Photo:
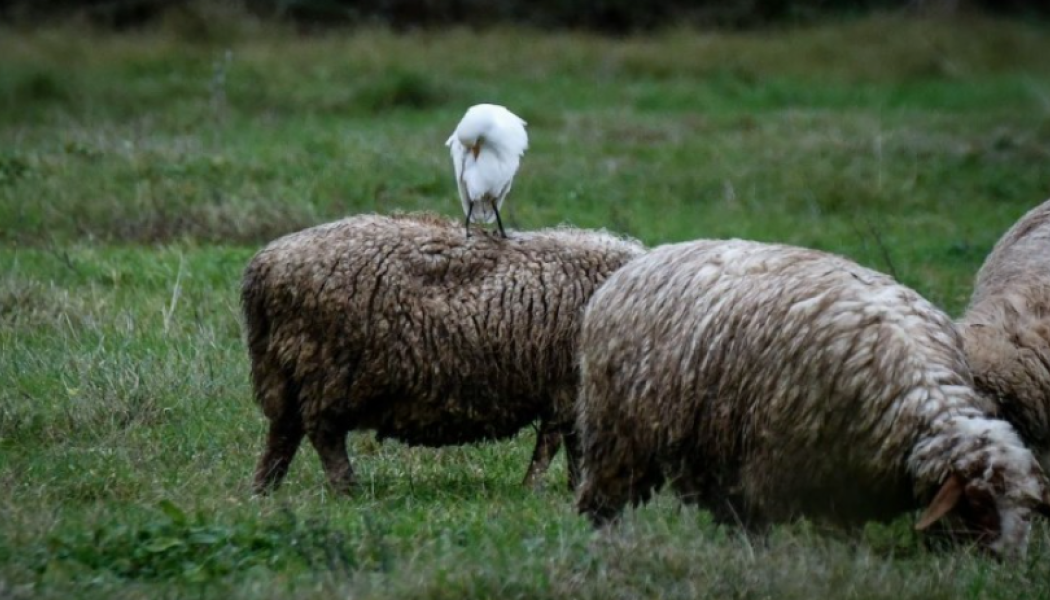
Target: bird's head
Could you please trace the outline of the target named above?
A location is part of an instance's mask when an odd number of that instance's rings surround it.
[[[458,140],[476,160],[483,150],[490,149],[499,154],[521,156],[527,147],[527,135],[524,128],[525,122],[502,106],[487,104],[480,104],[469,108],[451,137]]]

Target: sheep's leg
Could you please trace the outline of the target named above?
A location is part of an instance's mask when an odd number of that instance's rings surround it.
[[[498,209],[496,205],[496,200],[492,200],[492,207],[495,214],[498,227],[500,233],[502,238],[506,239],[507,237],[502,224],[500,214]]]
[[[618,520],[625,506],[629,503],[634,506],[648,502],[654,493],[664,482],[663,476],[657,471],[651,470],[641,474],[629,474],[613,480],[591,477],[581,484],[577,505],[579,512],[587,516],[596,528],[603,527]]]
[[[257,463],[254,475],[253,492],[262,495],[277,489],[285,477],[304,436],[303,424],[298,403],[299,387],[289,374],[283,371],[278,360],[265,347],[265,340],[256,339],[251,342],[253,384],[261,408],[270,422],[265,448]]]
[[[312,444],[318,453],[324,470],[330,485],[335,492],[341,494],[349,494],[356,483],[355,475],[348,458],[346,443],[347,429],[333,427],[327,424],[320,424],[312,428],[307,433]]]
[[[271,420],[267,441],[266,448],[257,465],[254,480],[254,494],[266,494],[278,488],[285,477],[304,435],[304,431],[301,419],[296,415],[287,415]]]
[[[565,447],[568,476],[568,486],[570,491],[574,491],[580,485],[580,471],[581,453],[579,435],[574,431],[564,433],[562,437]]]
[[[603,489],[592,480],[589,479],[583,483],[577,499],[577,507],[580,513],[586,516],[595,528],[603,527],[617,520],[628,501],[628,496],[625,489],[617,489],[615,493],[609,493],[613,490]]]
[[[579,512],[587,516],[596,528],[616,521],[626,505],[630,503],[635,506],[647,502],[664,481],[662,472],[651,455],[633,444],[614,439],[610,445],[607,436],[602,436],[604,443],[584,440],[586,463],[586,478],[582,481],[577,497],[577,507]]]
[[[543,420],[537,433],[536,443],[530,464],[522,485],[536,489],[542,486],[541,478],[548,469],[562,442],[562,436],[560,432],[549,427],[547,422]]]
[[[630,499],[631,486],[628,480],[626,465],[621,466],[610,460],[600,460],[601,455],[587,452],[587,476],[581,483],[577,496],[577,510],[589,519],[594,527],[599,528],[617,520]]]
[[[470,238],[470,226],[471,218],[474,206],[473,201],[472,201],[468,203],[469,205],[468,210],[466,216],[465,223],[466,237]]]

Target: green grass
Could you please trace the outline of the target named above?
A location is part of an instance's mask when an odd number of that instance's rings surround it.
[[[258,246],[283,233],[352,213],[420,209],[458,215],[459,206],[443,142],[468,104],[504,102],[530,122],[531,147],[509,202],[509,224],[520,229],[567,223],[628,233],[650,244],[695,238],[737,236],[834,250],[897,277],[956,315],[966,303],[974,273],[1002,231],[1050,191],[1050,26],[980,19],[917,21],[875,17],[805,30],[729,34],[677,31],[623,40],[511,30],[396,35],[375,30],[310,37],[253,23],[169,23],[157,31],[113,37],[69,29],[0,32],[0,553],[0,597],[421,598],[537,597],[1050,598],[1050,526],[1038,525],[1028,560],[1000,565],[968,549],[928,550],[902,521],[850,535],[796,523],[759,538],[722,526],[664,496],[611,533],[595,534],[574,514],[560,459],[539,494],[520,488],[533,432],[506,443],[437,450],[415,449],[354,433],[349,444],[363,489],[349,501],[329,496],[314,450],[304,446],[283,489],[271,499],[251,498],[248,485],[265,426],[251,399],[237,297],[241,269]]]

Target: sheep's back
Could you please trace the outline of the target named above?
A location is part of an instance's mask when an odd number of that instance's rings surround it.
[[[893,514],[911,500],[904,463],[919,431],[920,406],[939,385],[968,385],[958,337],[949,319],[916,294],[887,277],[840,258],[816,251],[732,240],[695,242],[658,248],[619,271],[596,293],[586,315],[581,341],[584,370],[583,410],[604,429],[621,429],[615,421],[638,422],[637,431],[667,464],[702,463],[715,485],[724,493],[743,488],[757,510],[769,516],[827,502],[826,509],[846,513]],[[882,481],[882,497],[851,496],[841,480]]]
[[[1020,300],[1029,312],[1038,313],[1043,317],[1050,317],[1050,199],[1027,213],[1003,235],[981,267],[976,278],[975,290],[970,303],[971,307],[978,306],[985,300],[1001,294],[1008,290],[1024,290],[1024,298]]]
[[[461,224],[436,217],[415,215],[387,217],[368,215],[310,229],[274,242],[257,256],[248,272],[265,270],[269,307],[269,349],[296,381],[325,380],[304,400],[303,414],[343,418],[365,428],[412,443],[438,445],[511,435],[542,413],[555,408],[553,397],[572,388],[574,380],[572,352],[578,330],[580,309],[598,284],[641,249],[638,245],[601,233],[562,229],[513,234],[507,241],[481,231],[466,238]]]

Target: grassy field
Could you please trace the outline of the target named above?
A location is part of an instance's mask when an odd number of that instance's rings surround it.
[[[420,33],[406,37],[375,30],[311,37],[216,16],[206,21],[172,18],[156,31],[112,37],[71,28],[0,35],[0,598],[489,598],[956,598],[1050,598],[1050,526],[1037,526],[1029,559],[1000,565],[968,549],[930,551],[910,532],[908,519],[848,535],[798,523],[759,538],[712,524],[707,513],[682,508],[666,494],[609,534],[595,535],[573,511],[560,458],[537,494],[519,487],[534,434],[528,430],[512,442],[438,450],[415,449],[353,433],[350,446],[363,489],[349,501],[328,494],[315,452],[305,446],[278,495],[252,498],[249,483],[265,425],[251,398],[237,296],[241,270],[256,248],[282,233],[354,213],[423,210],[460,214],[444,140],[468,105],[481,101],[505,103],[529,121],[531,145],[509,203],[509,226],[520,230],[569,223],[627,233],[651,244],[702,237],[742,237],[827,248],[894,275],[955,315],[966,303],[974,273],[1000,234],[1050,192],[1050,25],[973,19],[920,21],[883,17],[798,31],[728,34],[676,31],[625,40],[519,31]]]

